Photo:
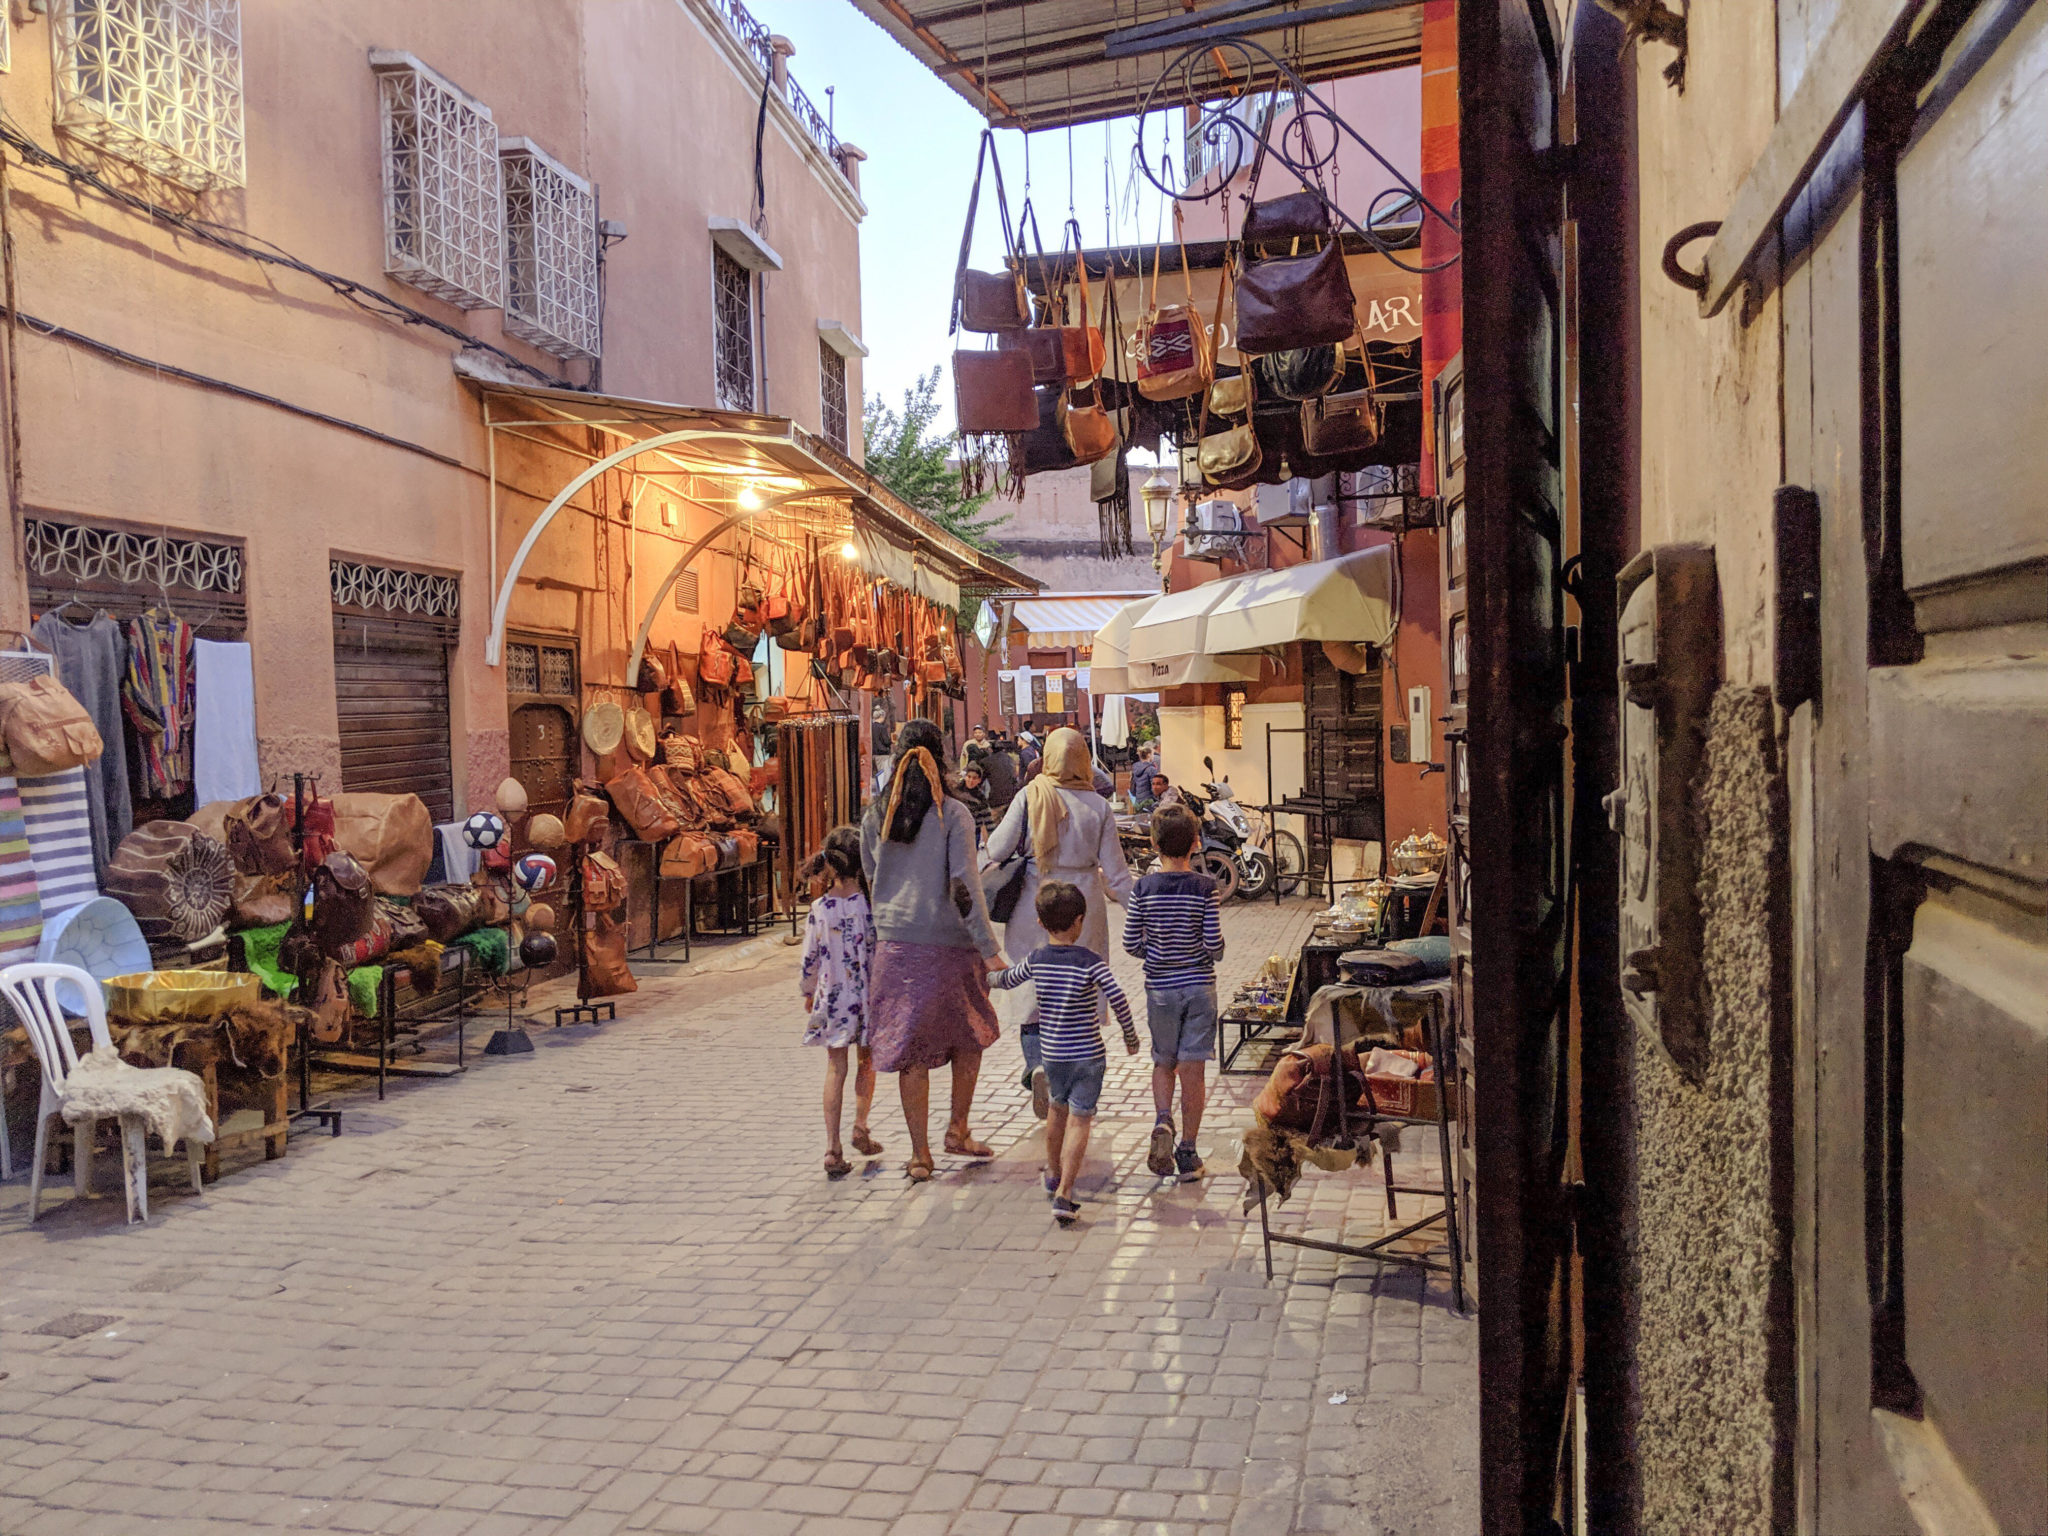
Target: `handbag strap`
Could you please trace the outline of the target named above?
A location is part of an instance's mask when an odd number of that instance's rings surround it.
[[[957,334],[964,299],[965,283],[984,170],[992,167],[1006,259],[1016,256],[1016,247],[1013,241],[1006,191],[992,129],[985,128],[981,136],[976,165],[958,256],[948,335]]]

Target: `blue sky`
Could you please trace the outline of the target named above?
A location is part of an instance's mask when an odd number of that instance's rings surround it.
[[[756,17],[796,45],[790,72],[822,109],[830,86],[835,131],[870,155],[861,168],[863,197],[870,210],[861,232],[863,275],[862,338],[872,351],[865,365],[866,390],[896,404],[916,375],[949,361],[954,342],[945,334],[954,269],[981,126],[977,112],[845,0],[746,0]],[[1075,129],[1071,136],[1072,204],[1089,246],[1101,245],[1112,221],[1123,240],[1155,238],[1164,229],[1158,196],[1148,188],[1126,195],[1135,125],[1127,121]],[[1044,238],[1055,244],[1070,202],[1069,134],[1056,129],[1032,135],[1029,152],[1032,200]],[[1025,135],[1007,129],[996,134],[1014,212],[1025,193]],[[974,265],[990,269],[1000,262],[1000,239],[990,197],[984,196]],[[1112,200],[1123,207],[1123,217],[1105,220],[1105,160],[1114,167]],[[941,380],[942,426],[950,426],[950,366]],[[1150,159],[1159,160],[1163,123],[1153,123]]]

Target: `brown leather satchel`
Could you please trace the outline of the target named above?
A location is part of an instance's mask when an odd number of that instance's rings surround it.
[[[1203,435],[1198,442],[1198,460],[1204,484],[1220,489],[1240,489],[1255,482],[1262,465],[1262,449],[1253,424],[1246,422],[1216,433]]]
[[[1380,413],[1368,389],[1305,402],[1300,408],[1304,445],[1311,454],[1326,456],[1369,450],[1377,444],[1380,433]]]
[[[291,843],[288,816],[284,801],[273,792],[235,802],[226,813],[224,823],[225,841],[237,871],[248,876],[280,875],[297,868],[298,856]]]
[[[611,912],[627,900],[627,883],[623,870],[609,855],[594,852],[585,857],[582,867],[582,904],[585,912]]]
[[[977,333],[997,333],[1021,331],[1027,328],[1029,319],[1023,280],[1019,272],[1007,269],[1000,272],[965,271],[962,275],[960,328]]]
[[[1248,245],[1284,243],[1299,239],[1321,239],[1330,236],[1332,227],[1328,203],[1317,191],[1303,190],[1261,202],[1256,200],[1248,205],[1242,229],[1242,241]]]
[[[955,351],[953,361],[956,390],[956,414],[959,431],[966,434],[1020,432],[1031,430],[1038,423],[1033,391],[1033,368],[1029,354],[1017,350]]]
[[[413,911],[423,924],[429,937],[444,945],[484,924],[489,913],[484,900],[484,888],[471,885],[448,884],[422,888],[414,899]]]
[[[1184,244],[1181,253],[1186,303],[1161,305],[1156,301],[1161,254],[1156,249],[1147,310],[1137,330],[1138,350],[1135,367],[1137,389],[1146,400],[1165,401],[1187,398],[1203,392],[1213,376],[1214,361],[1209,328],[1194,305],[1191,274]]]
[[[564,818],[564,837],[566,842],[573,844],[592,842],[602,837],[609,825],[608,808],[605,800],[597,796],[579,791],[572,798]]]
[[[585,1000],[634,993],[638,984],[627,963],[627,930],[624,923],[598,911],[586,911],[579,926],[582,953],[578,989],[579,997]]]
[[[1113,416],[1100,405],[1098,389],[1091,382],[1068,387],[1056,408],[1056,416],[1063,436],[1077,463],[1090,463],[1114,453],[1118,444],[1118,430]]]
[[[81,704],[54,676],[47,674],[23,681],[0,683],[0,731],[19,775],[34,777],[54,775],[99,759],[104,749],[103,740]]]
[[[1340,242],[1332,238],[1314,253],[1250,261],[1236,283],[1236,343],[1241,353],[1253,355],[1342,343],[1356,328],[1353,294]]]
[[[679,820],[665,805],[646,768],[636,765],[625,769],[606,782],[604,788],[613,805],[638,839],[649,842],[659,842],[679,831]]]
[[[671,643],[669,650],[668,683],[665,702],[670,712],[687,717],[695,714],[696,700],[689,681],[683,670],[678,647]]]

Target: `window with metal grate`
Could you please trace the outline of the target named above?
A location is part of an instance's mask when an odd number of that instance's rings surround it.
[[[821,389],[821,433],[833,446],[849,451],[848,387],[846,358],[830,344],[820,341]]]
[[[561,359],[596,358],[600,350],[597,213],[595,199],[588,183],[524,138],[512,138],[499,142],[505,201],[506,261],[505,332]]]
[[[378,79],[383,142],[383,180],[387,274],[462,309],[498,307],[505,303],[505,213],[497,132],[489,109],[408,54],[377,51],[370,58]]]
[[[203,192],[245,183],[243,84],[239,0],[61,0],[52,7],[56,123],[67,133],[176,184]]]
[[[714,247],[714,389],[718,408],[739,411],[754,411],[756,399],[753,274],[723,250]]]

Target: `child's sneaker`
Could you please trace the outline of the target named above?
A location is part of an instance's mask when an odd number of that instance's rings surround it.
[[[1035,1116],[1041,1120],[1047,1119],[1049,1114],[1049,1087],[1047,1075],[1042,1065],[1030,1071],[1030,1082],[1032,1105]]]
[[[1045,1192],[1050,1201],[1056,1196],[1058,1187],[1058,1178],[1050,1172],[1043,1172],[1042,1181]]]
[[[1078,1202],[1055,1195],[1052,1201],[1052,1209],[1055,1221],[1062,1227],[1071,1227],[1081,1211]]]
[[[1170,1118],[1161,1118],[1156,1122],[1151,1135],[1147,1161],[1148,1170],[1158,1177],[1166,1177],[1175,1173],[1174,1152],[1174,1129]]]
[[[1202,1178],[1205,1171],[1203,1161],[1192,1145],[1183,1144],[1174,1148],[1173,1163],[1179,1182],[1192,1182]]]

